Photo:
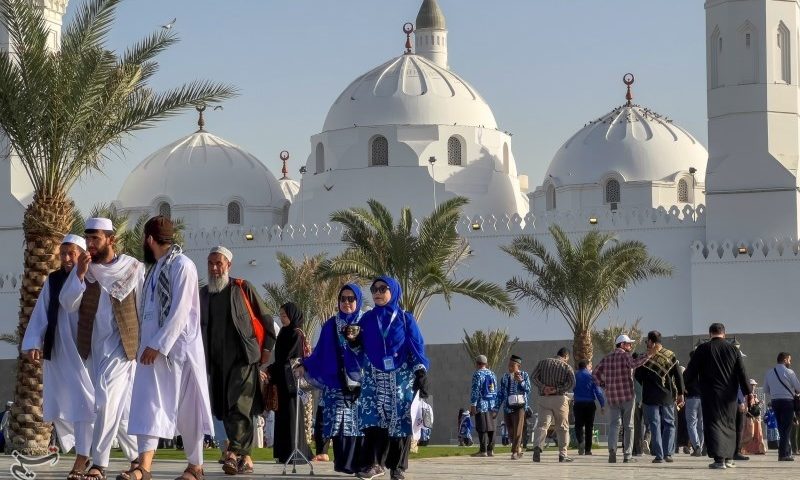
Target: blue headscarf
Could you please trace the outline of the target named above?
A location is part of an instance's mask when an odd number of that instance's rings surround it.
[[[361,370],[357,358],[348,345],[341,331],[342,326],[359,323],[362,314],[361,310],[363,303],[361,288],[356,284],[351,283],[343,286],[338,293],[340,297],[343,291],[351,290],[356,298],[356,308],[353,314],[346,314],[339,309],[338,313],[323,324],[317,344],[311,355],[304,360],[303,364],[310,382],[319,388],[326,387],[340,389],[345,388],[343,374],[360,383],[361,378]]]
[[[391,300],[384,306],[376,306],[371,310],[363,315],[361,322],[361,336],[364,352],[372,365],[380,371],[393,371],[407,362],[411,368],[421,365],[427,370],[429,363],[424,352],[424,341],[415,319],[411,313],[402,311],[399,303],[402,295],[402,290],[399,283],[396,279],[386,276],[382,276],[375,279],[372,285],[379,281],[386,283],[391,293]],[[392,358],[392,368],[387,368],[384,363],[384,358],[388,356]]]

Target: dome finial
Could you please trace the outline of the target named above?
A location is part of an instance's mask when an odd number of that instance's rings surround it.
[[[412,48],[411,35],[414,31],[414,26],[411,22],[406,22],[403,27],[403,31],[407,37],[405,45],[405,50],[406,48],[405,54],[407,55],[412,54]]]
[[[199,128],[198,128],[197,132],[205,131],[204,130],[205,123],[203,113],[204,112],[206,108],[206,104],[205,103],[201,103],[196,106],[196,111],[198,112],[199,116],[197,124]]]
[[[627,87],[627,92],[625,97],[627,101],[626,106],[628,107],[632,106],[632,102],[633,96],[631,90],[631,85],[634,83],[635,79],[634,75],[631,73],[626,73],[623,77],[623,82]]]
[[[280,152],[279,157],[282,160],[283,164],[281,172],[282,172],[283,176],[281,180],[289,180],[288,173],[287,163],[290,157],[289,152],[285,150],[284,150]]]

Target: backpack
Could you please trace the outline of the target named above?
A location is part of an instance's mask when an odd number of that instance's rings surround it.
[[[497,389],[496,380],[493,374],[484,376],[481,387],[481,398],[484,400],[495,400],[497,397]]]

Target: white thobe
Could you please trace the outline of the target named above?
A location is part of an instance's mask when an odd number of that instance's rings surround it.
[[[95,417],[94,406],[94,389],[88,368],[78,353],[76,341],[78,316],[77,312],[67,312],[60,299],[54,340],[50,360],[43,360],[43,417],[46,422],[54,422],[62,449],[67,453],[74,446],[78,455],[89,456],[92,442],[92,426]],[[25,352],[35,349],[42,350],[48,323],[48,311],[50,300],[50,282],[46,281],[37,301],[21,344],[21,350]],[[73,269],[68,278],[76,275]]]
[[[189,258],[182,254],[177,254],[169,268],[170,302],[169,314],[159,327],[160,303],[158,289],[158,278],[167,256],[163,256],[154,267],[147,283],[144,287],[139,356],[148,347],[160,352],[152,365],[139,365],[136,372],[131,408],[130,432],[139,438],[139,453],[156,449],[158,438],[171,438],[177,434],[182,435],[186,457],[194,465],[202,465],[202,450],[204,434],[213,434],[213,422],[210,405],[204,352],[201,331],[198,281],[196,267]]]
[[[109,294],[103,286],[101,290],[92,331],[91,352],[87,362],[90,366],[90,371],[95,393],[95,410],[96,416],[93,436],[92,459],[94,464],[107,467],[115,435],[124,453],[129,460],[137,459],[136,439],[128,433],[128,424],[132,385],[136,367],[136,360],[128,360],[125,354]],[[86,288],[85,282],[81,282],[76,275],[70,275],[62,290],[61,299],[67,309],[77,314]],[[140,298],[144,276],[144,267],[140,266],[135,290],[136,298]]]

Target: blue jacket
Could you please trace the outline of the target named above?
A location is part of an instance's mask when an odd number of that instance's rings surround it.
[[[529,406],[529,394],[531,390],[531,386],[529,376],[527,372],[521,371],[522,378],[522,382],[518,382],[513,378],[511,373],[506,372],[501,379],[495,411],[499,410],[502,404],[504,413],[508,414],[512,413],[512,409],[508,405],[508,395],[523,394],[525,399],[525,407]]]
[[[594,402],[596,398],[600,404],[601,408],[605,406],[605,398],[601,388],[594,383],[591,372],[587,369],[579,370],[575,373],[576,382],[574,389],[574,402]]]
[[[476,412],[481,413],[496,411],[496,404],[498,400],[497,390],[498,384],[495,374],[487,368],[482,368],[474,372],[472,380],[471,395],[470,404],[476,407]],[[495,389],[493,398],[489,398],[482,392],[484,383],[486,381],[486,377],[490,377],[495,385]]]

